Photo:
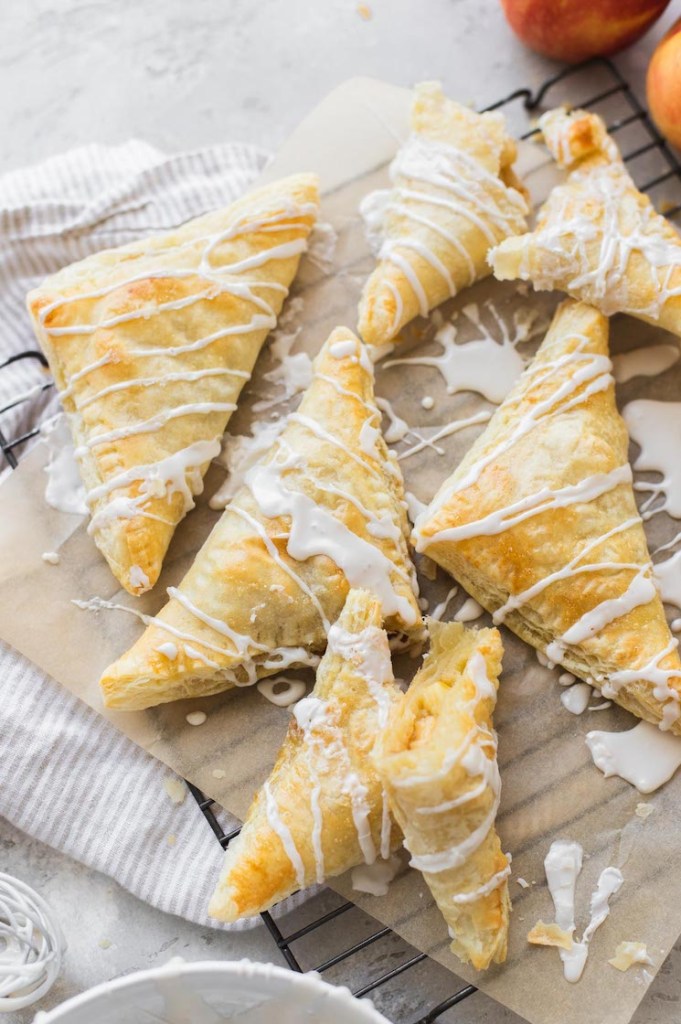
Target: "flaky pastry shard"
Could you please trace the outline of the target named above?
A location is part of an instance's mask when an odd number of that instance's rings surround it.
[[[381,602],[366,590],[350,590],[343,611],[329,633],[327,650],[319,666],[313,691],[293,707],[291,723],[272,772],[250,807],[241,832],[228,846],[221,875],[210,903],[209,914],[222,921],[231,922],[263,912],[298,889],[319,883],[362,863],[372,864],[380,856],[386,859],[401,840],[391,820],[387,800],[371,758],[378,734],[385,726],[390,709],[401,693],[393,678],[387,635],[382,628]]]
[[[275,325],[319,209],[317,176],[301,173],[254,190],[227,208],[191,221],[164,234],[93,255],[51,277],[28,296],[28,306],[38,338],[46,354],[72,431],[91,518],[89,531],[123,588],[138,595],[154,586],[175,527],[194,503],[210,461],[219,453],[223,432],[269,332]]]
[[[101,684],[106,706],[128,709],[141,708],[185,697],[203,696],[248,683],[293,664],[304,664],[324,650],[328,628],[338,618],[351,586],[367,587],[381,598],[387,629],[416,636],[422,629],[414,571],[407,548],[408,530],[401,473],[383,438],[373,390],[373,368],[363,344],[348,330],[340,327],[333,332],[315,360],[313,381],[269,451],[250,470],[178,587],[168,589],[170,600],[134,646],[104,673]]]
[[[608,349],[608,320],[595,309],[569,299],[560,306],[538,354],[460,464],[415,524],[415,545],[451,573],[479,603],[531,645],[638,716],[680,734],[681,664],[654,581],[643,527],[634,498],[626,427],[616,408]]]
[[[469,630],[460,623],[427,621],[432,646],[408,691],[395,703],[373,759],[387,793],[390,807],[405,837],[405,844],[411,855],[411,866],[420,869],[448,926],[454,954],[481,971],[506,959],[510,905],[508,886],[511,859],[503,853],[495,825],[501,787],[497,763],[497,742],[492,723],[503,651],[500,635],[496,629]]]
[[[530,281],[537,290],[559,290],[595,306],[608,316],[621,311],[660,326],[681,337],[681,236],[670,222],[656,212],[649,198],[637,189],[600,117],[579,109],[570,113],[562,108],[548,112],[539,120],[545,142],[560,166],[570,170],[566,182],[554,188],[539,213],[536,228],[529,233],[505,240],[490,253],[490,262],[498,280],[519,279]]]
[[[367,196],[361,208],[378,255],[378,264],[365,285],[359,308],[359,333],[371,346],[381,346],[394,339],[403,326],[491,272],[486,258],[490,248],[508,236],[526,231],[527,203],[511,168],[517,152],[500,113],[478,113],[444,96],[439,83],[429,82],[416,85],[411,113],[411,135],[401,147],[391,166],[392,189]]]

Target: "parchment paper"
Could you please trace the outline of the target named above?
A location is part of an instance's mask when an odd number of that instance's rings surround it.
[[[503,789],[499,826],[504,848],[513,854],[511,942],[507,964],[482,976],[461,966],[449,952],[446,929],[419,874],[406,868],[382,899],[354,893],[346,877],[333,886],[447,967],[536,1024],[627,1022],[681,929],[681,889],[676,876],[681,837],[681,776],[648,799],[655,811],[645,822],[633,813],[642,796],[624,782],[604,779],[592,764],[583,738],[588,729],[632,727],[634,720],[618,709],[572,717],[559,702],[558,672],[541,668],[532,650],[503,629],[506,652],[497,716]],[[135,617],[114,611],[82,612],[70,602],[95,595],[154,613],[163,605],[166,586],[178,583],[219,513],[210,510],[206,501],[223,478],[223,470],[211,469],[203,498],[176,532],[161,580],[151,594],[136,600],[121,592],[78,518],[51,510],[44,502],[44,447],[38,444],[0,489],[0,635],[137,742],[239,817],[273,765],[289,714],[268,702],[253,688],[135,713],[104,711],[96,684],[101,671],[135,639],[142,627]],[[355,327],[357,296],[372,264],[357,214],[358,201],[368,191],[386,183],[386,165],[406,131],[409,93],[371,80],[356,79],[339,88],[303,123],[268,169],[267,178],[309,168],[322,174],[325,216],[339,231],[335,275],[325,276],[309,263],[302,268],[297,287],[305,302],[300,346],[314,354],[331,328],[342,323]],[[625,881],[608,921],[595,936],[582,982],[573,987],[564,981],[557,950],[529,948],[524,936],[538,918],[552,920],[552,905],[544,881],[543,859],[552,840],[573,837],[584,845],[586,859],[577,894],[578,935],[588,921],[588,902],[600,870],[610,863],[622,867]],[[491,406],[472,392],[449,396],[436,369],[423,367],[379,369],[376,391],[392,400],[396,411],[428,436],[445,423]],[[447,313],[477,301],[485,325],[500,337],[487,300],[508,324],[516,308],[536,308],[545,321],[560,297],[522,294],[524,289],[487,280],[449,303]],[[440,442],[444,456],[429,449],[402,461],[408,489],[427,501],[482,428],[475,426]],[[638,378],[617,389],[622,405],[634,397],[677,397],[681,383],[680,364],[658,378]],[[646,975],[637,969],[621,975],[606,963],[621,940],[644,940],[656,967]],[[521,158],[535,202],[547,191],[547,158],[544,149],[527,145]],[[615,353],[656,339],[657,331],[621,317],[612,324]],[[252,402],[272,361],[265,352],[230,432],[245,433],[252,419]],[[433,608],[453,583],[440,572],[434,582],[421,572],[422,589]],[[651,546],[672,537],[676,527],[663,515],[647,524]],[[401,352],[408,354],[418,340],[421,353],[437,353],[421,321],[411,332]],[[187,725],[185,714],[199,707],[209,714],[200,729]],[[462,315],[459,342],[478,336],[480,331]],[[58,548],[62,560],[57,567],[45,565],[40,554]],[[434,396],[435,408],[428,413],[419,404],[425,394]],[[396,674],[413,671],[418,663],[406,658]],[[450,607],[453,614],[466,597],[461,591]],[[520,347],[528,357],[538,342]],[[226,772],[223,780],[213,777],[216,767]],[[520,889],[518,876],[532,884]]]

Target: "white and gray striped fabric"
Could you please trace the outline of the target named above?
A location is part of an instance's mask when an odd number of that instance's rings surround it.
[[[164,788],[164,780],[173,774],[17,653],[0,644],[0,814],[24,831],[110,876],[151,905],[202,924],[211,924],[205,909],[221,863],[220,846],[190,795],[180,806],[172,803]],[[235,199],[255,178],[268,156],[251,146],[228,144],[170,157],[137,140],[115,147],[88,146],[0,178],[0,364],[16,353],[37,347],[25,309],[25,293],[46,275],[93,252],[131,241],[146,233],[169,228]],[[0,410],[17,395],[29,393],[28,399],[0,416],[0,428],[7,437],[17,437],[57,407],[54,389],[39,392],[46,375],[37,361],[24,361],[0,370]],[[228,814],[221,815],[223,825],[230,824]]]

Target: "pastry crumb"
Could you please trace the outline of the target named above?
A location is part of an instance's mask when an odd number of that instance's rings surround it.
[[[652,804],[644,802],[640,802],[636,804],[635,813],[640,819],[645,819],[651,815],[654,811],[654,807]]]
[[[218,768],[212,771],[212,776],[216,779],[224,779],[226,776],[226,771],[222,769]]]
[[[559,947],[568,951],[572,949],[573,943],[572,937],[570,933],[561,928],[558,924],[554,923],[547,924],[539,919],[527,935],[528,942],[538,945]]]
[[[371,7],[367,4],[363,3],[359,3],[356,8],[357,12],[362,19],[363,20],[368,21],[372,19],[373,13]]]
[[[528,883],[525,879],[521,877],[517,877],[516,879],[517,883],[522,887],[520,888],[526,889],[530,887],[530,883]]]
[[[47,551],[42,554],[42,560],[46,563],[52,565],[58,565],[60,562],[60,557],[58,553],[53,551]]]
[[[166,778],[164,781],[164,787],[168,796],[174,804],[179,805],[183,803],[187,794],[187,790],[185,784],[182,780],[175,778]]]
[[[205,723],[207,719],[207,714],[202,711],[194,711],[196,712],[191,712],[186,715],[186,721],[193,726],[199,726]]]
[[[102,938],[98,944],[101,949],[105,950],[111,947],[112,943],[108,938]]]
[[[174,847],[177,841],[177,837],[175,833],[170,833],[166,838],[166,842],[169,847]]]
[[[614,957],[608,960],[609,964],[621,972],[627,971],[631,966],[644,964],[652,967],[652,962],[648,954],[645,943],[639,942],[624,941],[618,944]]]

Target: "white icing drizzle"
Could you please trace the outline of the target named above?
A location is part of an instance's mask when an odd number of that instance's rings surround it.
[[[454,620],[460,622],[466,622],[473,621],[481,616],[484,612],[484,608],[472,597],[468,597],[454,615]]]
[[[590,160],[571,172],[567,184],[554,189],[540,214],[540,225],[532,234],[532,246],[523,252],[518,275],[542,290],[563,289],[596,306],[607,315],[624,312],[657,321],[667,300],[681,293],[681,287],[671,287],[675,271],[681,268],[681,248],[675,236],[650,203],[640,204],[632,181],[610,138],[601,161]],[[627,272],[633,253],[639,253],[650,267],[644,285],[635,290],[629,287]],[[643,301],[639,296],[649,294],[649,301]],[[644,273],[639,264],[639,276]]]
[[[681,681],[681,671],[674,669],[662,669],[659,663],[668,655],[677,648],[679,641],[673,637],[664,648],[651,658],[649,662],[641,667],[611,672],[606,680],[599,683],[603,697],[616,699],[618,691],[623,687],[638,680],[645,680],[651,684],[653,696],[664,705],[660,729],[665,730],[669,729],[679,717],[679,692],[670,685],[670,680],[675,678]]]
[[[275,234],[284,231],[307,231],[306,224],[291,222],[296,218],[316,216],[316,205],[288,202],[282,211],[250,220],[241,220],[221,232],[190,240],[173,250],[178,253],[185,250],[192,260],[192,264],[161,270],[152,268],[100,288],[59,299],[42,307],[39,316],[42,330],[49,336],[88,335],[166,311],[178,310],[222,292],[247,301],[259,311],[247,322],[230,326],[178,346],[129,347],[125,356],[132,358],[174,357],[205,348],[222,338],[271,329],[277,324],[274,308],[254,289],[286,294],[287,288],[276,282],[250,281],[241,275],[272,260],[288,259],[304,252],[308,246],[306,236],[274,245],[247,258],[215,265],[211,257],[220,246],[254,232]],[[103,298],[129,288],[135,284],[152,280],[203,281],[206,287],[177,300],[143,305],[136,309],[90,323],[50,326],[47,321],[51,314],[73,303]],[[210,377],[230,376],[247,380],[250,375],[245,371],[218,367],[141,377],[107,386],[91,395],[76,396],[74,387],[97,370],[116,360],[114,353],[110,351],[74,374],[61,392],[62,399],[71,397],[78,412],[111,394],[133,388],[164,387],[173,382],[191,382]],[[236,407],[233,402],[203,401],[168,408],[151,417],[93,435],[76,449],[76,457],[80,458],[93,448],[142,433],[154,433],[170,422],[183,416],[231,413]],[[99,515],[95,529],[107,520],[139,514],[145,504],[137,499],[112,501],[104,519]],[[191,465],[192,482],[175,488],[196,493],[196,465]],[[125,486],[148,478],[130,477]],[[100,493],[100,497],[109,495],[114,487]],[[141,467],[147,475],[151,467]],[[88,504],[96,500],[89,494]]]
[[[271,791],[268,779],[263,786],[263,791],[265,796],[266,814],[270,826],[279,838],[288,858],[293,866],[298,886],[303,887],[305,883],[305,872],[304,865],[289,828],[282,820],[276,800]]]
[[[660,344],[643,346],[613,357],[614,376],[617,383],[625,383],[639,376],[652,377],[668,369],[678,361],[681,351],[675,344]]]
[[[318,505],[305,494],[288,489],[283,480],[283,472],[299,464],[297,456],[284,456],[268,463],[255,465],[246,473],[245,481],[261,511],[266,517],[291,516],[291,525],[287,541],[287,551],[291,557],[300,561],[315,555],[325,555],[333,560],[344,573],[351,586],[368,588],[381,599],[385,615],[398,614],[406,624],[415,622],[415,612],[407,599],[396,592],[391,579],[392,575],[404,576],[376,546],[354,534],[330,511]],[[315,422],[303,417],[297,417],[307,425]],[[368,471],[372,468],[361,459],[362,466]]]
[[[591,698],[592,692],[591,685],[581,682],[573,685],[561,692],[560,699],[563,706],[574,715],[580,715],[585,711]]]
[[[253,423],[252,436],[226,434],[222,443],[222,449],[215,461],[229,472],[227,477],[210,499],[209,504],[212,509],[223,509],[234,497],[243,484],[245,474],[271,447],[285,425],[285,418],[273,421],[262,421]]]
[[[510,876],[511,870],[510,855],[505,855],[509,858],[507,865],[479,887],[468,892],[455,894],[452,898],[452,902],[456,905],[465,905],[473,903],[482,898],[490,894],[496,889]]]
[[[425,261],[443,279],[450,297],[457,291],[448,269],[427,243],[428,231],[444,241],[467,265],[470,284],[476,276],[474,263],[457,234],[450,231],[428,213],[427,208],[443,209],[465,220],[482,234],[490,246],[510,234],[516,234],[524,230],[527,210],[524,198],[514,189],[507,186],[467,152],[440,141],[412,133],[401,146],[390,168],[391,190],[383,190],[364,199],[360,207],[366,226],[368,241],[380,260],[391,262],[400,270],[412,288],[422,316],[428,315],[429,303],[417,271],[418,261]],[[396,237],[390,236],[388,225],[399,217],[425,228],[417,238],[408,231]],[[402,311],[397,290],[392,284],[396,307],[393,331],[401,320]]]
[[[155,649],[166,657],[171,660],[175,660],[178,655],[178,648],[176,644],[170,641],[158,645]]]
[[[575,929],[575,885],[582,868],[583,852],[581,845],[573,841],[559,840],[552,843],[544,862],[548,885],[555,909],[555,920],[559,927],[573,936]],[[575,984],[580,979],[587,959],[589,942],[609,913],[609,900],[620,889],[624,879],[618,868],[608,867],[602,871],[590,902],[591,917],[580,942],[574,941],[571,950],[559,949],[566,980]]]
[[[536,332],[535,323],[539,314],[534,310],[517,310],[514,315],[514,335],[510,334],[506,324],[491,303],[486,306],[498,325],[502,339],[497,340],[484,326],[478,314],[477,304],[469,304],[460,311],[482,331],[482,336],[463,343],[457,343],[458,329],[452,321],[439,327],[433,340],[442,348],[441,353],[435,356],[417,356],[387,361],[384,365],[385,369],[402,365],[419,365],[436,368],[444,380],[449,394],[465,391],[475,391],[491,402],[498,404],[505,398],[524,369],[525,362],[517,350],[518,345],[529,340]],[[495,372],[489,372],[492,365]]]
[[[595,765],[607,777],[618,776],[637,788],[642,793],[652,793],[670,779],[681,764],[681,739],[669,733],[660,733],[659,729],[648,722],[641,721],[632,729],[622,732],[592,731],[587,734],[586,741]]]
[[[389,885],[399,870],[400,864],[399,858],[394,855],[389,857],[377,860],[371,865],[359,865],[351,870],[351,882],[354,890],[360,892],[369,894],[377,897],[387,895]]]
[[[282,676],[276,676],[261,681],[256,684],[257,688],[261,695],[273,704],[279,707],[288,707],[294,704],[302,698],[306,691],[306,685],[304,681],[297,679],[292,679]]]
[[[400,453],[398,461],[407,459],[429,447],[434,449],[438,455],[445,455],[445,450],[437,446],[437,442],[466,428],[488,422],[492,414],[484,410],[467,417],[452,421],[441,428],[428,438],[422,437],[418,443]]]
[[[640,606],[648,603],[656,598],[657,591],[651,578],[645,574],[650,572],[650,567],[646,566],[638,571],[622,594],[615,598],[604,600],[580,617],[559,639],[549,644],[546,649],[546,655],[553,663],[560,663],[563,659],[568,645],[580,645],[602,631],[606,626]]]
[[[681,551],[678,551],[667,559],[654,565],[653,571],[655,580],[663,602],[674,605],[681,609]]]
[[[622,412],[631,438],[641,449],[634,463],[634,470],[658,472],[663,476],[659,482],[636,481],[635,489],[642,492],[650,492],[652,502],[661,495],[665,498],[655,511],[665,511],[674,518],[681,518],[681,461],[678,456],[681,445],[681,402],[668,402],[640,399],[627,404]],[[643,517],[647,518],[653,513],[643,510]]]
[[[476,461],[461,478],[444,487],[434,501],[430,511],[434,511],[443,505],[454,495],[477,483],[484,469],[513,446],[547,418],[558,413],[564,413],[588,400],[592,395],[605,390],[613,384],[610,361],[607,356],[582,351],[589,342],[585,336],[574,335],[577,344],[575,350],[547,363],[532,364],[526,372],[529,385],[519,397],[526,398],[531,391],[532,385],[541,386],[570,366],[574,366],[574,372],[549,395],[535,403],[530,410],[521,417],[510,432]],[[436,543],[446,532],[439,533],[430,538],[422,538],[416,523],[417,550],[422,551],[430,544]]]
[[[445,614],[451,600],[455,597],[458,592],[458,586],[453,586],[448,592],[444,600],[438,604],[436,606],[430,615],[430,618],[439,622]]]
[[[58,511],[78,515],[86,515],[85,491],[75,457],[74,448],[65,414],[58,414],[41,425],[40,436],[48,452],[45,470],[47,477],[45,499],[48,505]]]

